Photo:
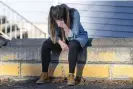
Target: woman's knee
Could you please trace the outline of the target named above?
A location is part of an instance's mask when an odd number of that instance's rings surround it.
[[[72,49],[77,49],[81,47],[80,43],[78,42],[80,41],[75,40],[71,40],[69,43],[69,48]]]
[[[49,48],[50,48],[51,45],[52,47],[52,42],[50,38],[46,40],[45,40],[42,45],[42,49]]]

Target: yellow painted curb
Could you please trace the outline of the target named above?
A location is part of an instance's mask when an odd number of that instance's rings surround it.
[[[101,64],[97,65],[99,64],[89,64],[91,65],[86,65],[84,68],[83,72],[83,76],[90,77],[91,77],[94,78],[92,77],[97,78],[109,78],[109,65],[104,64],[106,65]]]
[[[1,63],[0,66],[0,76],[4,76],[2,75],[7,76],[19,76],[20,70],[19,71],[20,67],[19,63]]]
[[[109,76],[109,65],[95,65],[97,64],[86,65],[84,66],[80,64],[80,66],[78,63],[78,68],[75,69],[77,70],[75,70],[77,75],[80,76],[95,78],[108,78]],[[68,64],[57,64],[59,65],[55,64],[50,64],[49,71],[49,76],[60,77],[66,77],[68,74],[69,73]],[[41,64],[22,64],[21,67],[21,76],[40,76],[41,72]]]
[[[131,65],[114,65],[112,68],[112,74],[113,78],[133,78],[133,66]]]
[[[23,64],[25,63],[21,64],[21,70],[20,68],[21,72],[21,76],[39,76],[41,73],[41,65],[39,64]]]
[[[41,69],[42,71],[41,64],[39,63],[31,64],[25,63],[21,64],[21,69],[19,63],[3,63],[1,64],[0,65],[0,76],[7,76],[5,75],[12,76],[19,76],[21,75],[22,77],[27,76],[40,76],[41,72],[42,72]],[[78,64],[76,69],[75,70],[75,75],[87,77],[98,78],[108,78],[109,76],[109,65],[105,65],[99,64],[101,65],[93,64],[85,64],[87,65]],[[49,76],[58,77],[66,77],[68,74],[69,73],[68,64],[65,64],[61,63],[57,65],[56,63],[54,64],[53,62],[51,65],[50,63],[49,70]]]

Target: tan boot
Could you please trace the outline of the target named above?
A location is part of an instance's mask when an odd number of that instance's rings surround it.
[[[40,77],[40,79],[35,83],[40,84],[47,83],[49,80],[48,76],[48,72],[42,72],[42,73]]]
[[[68,76],[68,80],[67,85],[70,86],[74,86],[75,84],[74,74],[72,73],[71,72]]]

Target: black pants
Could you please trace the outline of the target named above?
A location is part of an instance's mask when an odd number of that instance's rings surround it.
[[[50,64],[51,58],[51,51],[55,50],[60,51],[62,50],[59,44],[58,43],[54,44],[53,44],[51,39],[50,38],[48,39],[43,43],[41,52],[42,64],[42,72],[48,72],[49,62]],[[68,59],[69,63],[69,73],[74,73],[76,64],[77,62],[78,55],[82,48],[80,44],[77,40],[72,40],[68,42],[67,40],[67,42],[69,49]]]

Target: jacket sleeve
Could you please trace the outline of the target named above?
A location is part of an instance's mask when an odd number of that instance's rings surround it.
[[[73,23],[70,25],[72,25],[67,37],[69,40],[76,38],[79,33],[79,29],[80,21],[80,16],[78,11],[76,9],[73,14]]]

